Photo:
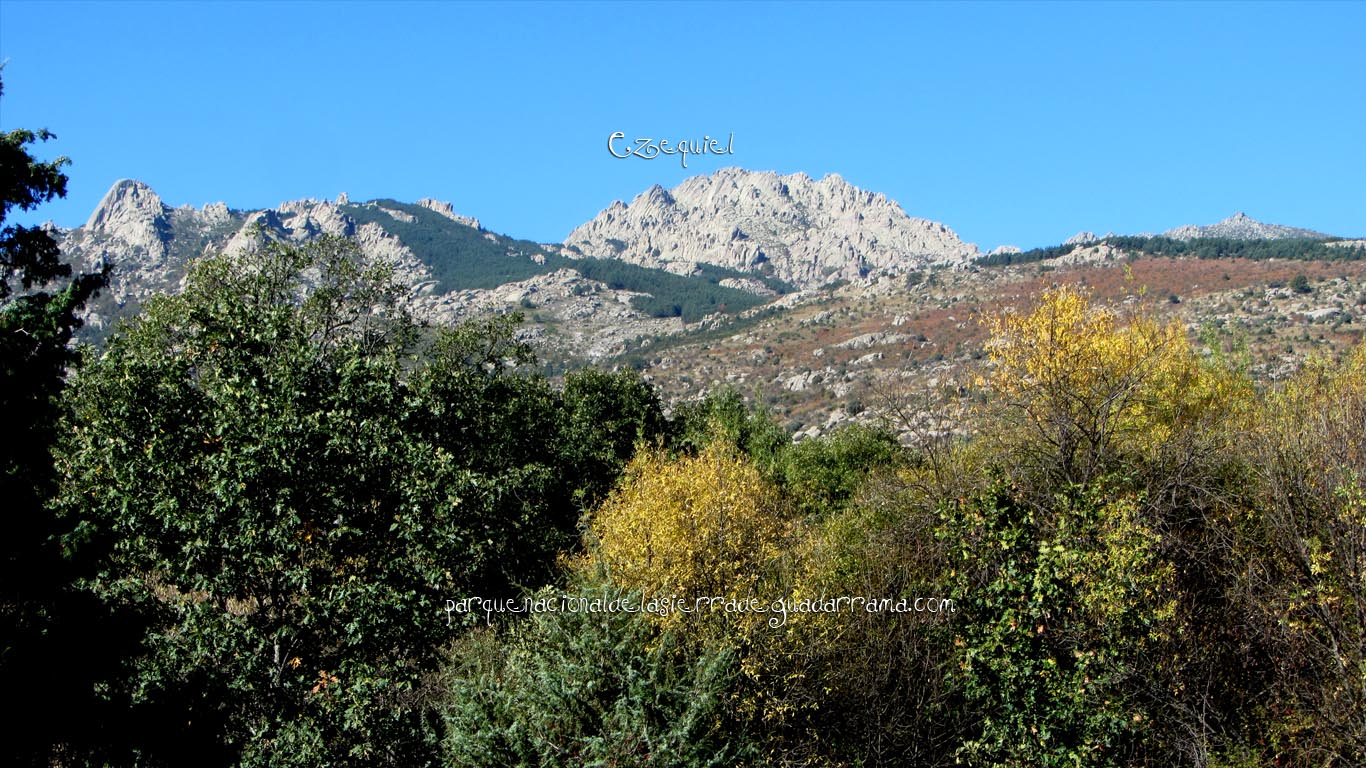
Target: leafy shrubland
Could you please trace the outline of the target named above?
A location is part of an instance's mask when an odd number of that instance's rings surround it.
[[[1051,290],[1031,310],[996,316],[981,377],[963,390],[974,436],[902,447],[883,431],[856,426],[798,444],[732,391],[682,406],[668,418],[652,388],[632,373],[574,372],[558,387],[538,374],[512,315],[429,335],[402,312],[394,285],[344,240],[294,248],[276,245],[200,263],[181,295],[155,300],[78,369],[60,396],[46,515],[65,565],[48,572],[65,580],[51,606],[82,604],[120,652],[81,673],[94,702],[79,738],[58,732],[24,754],[75,763],[603,765],[1132,765],[1156,763],[1350,765],[1362,760],[1366,694],[1366,491],[1366,351],[1341,361],[1311,360],[1297,377],[1273,387],[1250,381],[1237,359],[1198,354],[1182,329],[1096,305],[1077,288]],[[708,597],[767,606],[833,597],[948,600],[940,612],[800,612],[547,613],[448,623],[447,599],[558,594]]]
[[[766,602],[839,595],[951,598],[953,613],[792,613],[780,627],[759,616],[709,612],[635,617],[650,628],[635,653],[671,649],[661,666],[688,659],[703,669],[721,654],[735,654],[737,667],[715,712],[730,738],[689,765],[726,755],[769,765],[1252,765],[1355,765],[1363,759],[1365,520],[1361,517],[1366,351],[1339,362],[1313,361],[1293,380],[1272,387],[1249,381],[1238,359],[1198,354],[1182,329],[1093,304],[1084,292],[1066,286],[1044,294],[1029,311],[1004,313],[992,322],[988,364],[965,396],[972,401],[974,437],[890,450],[882,434],[855,430],[794,445],[764,440],[763,417],[724,396],[684,410],[671,448],[644,445],[602,506],[588,516],[584,550],[567,564],[567,584],[646,594],[746,595]],[[483,675],[481,716],[448,720],[448,744],[528,726],[520,712],[537,693],[499,682],[527,674],[524,633],[573,618],[543,616],[503,628],[502,677]],[[563,707],[549,731],[584,733],[585,720]],[[545,752],[519,752],[511,764],[557,764]],[[576,678],[582,659],[565,660],[560,684]],[[468,696],[474,677],[457,675]]]
[[[406,314],[392,277],[345,240],[260,247],[199,262],[180,294],[151,301],[99,351],[68,347],[78,310],[102,279],[62,270],[41,231],[6,227],[0,240],[0,393],[9,425],[0,474],[9,510],[0,610],[0,678],[18,706],[5,725],[8,763],[37,765],[1208,766],[1348,766],[1366,764],[1366,348],[1340,359],[1313,359],[1283,382],[1254,381],[1238,355],[1196,350],[1184,328],[1102,304],[1067,284],[993,315],[979,375],[954,390],[963,430],[932,433],[908,448],[882,430],[856,426],[795,444],[766,413],[727,391],[665,411],[652,385],[631,372],[578,371],[554,383],[541,374],[511,314],[440,331],[422,327]],[[721,608],[686,611],[455,612],[474,598],[624,606],[669,598],[717,598]],[[6,193],[4,213],[62,194],[60,163],[35,164],[25,150],[39,135],[18,132],[0,145],[7,167],[26,169],[25,196]]]

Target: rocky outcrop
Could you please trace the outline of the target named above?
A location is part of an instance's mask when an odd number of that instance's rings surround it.
[[[867,276],[875,272],[896,273],[933,265],[960,265],[980,254],[975,246],[963,242],[945,225],[909,216],[886,196],[858,189],[833,173],[818,182],[801,173],[786,176],[731,168],[688,179],[670,191],[656,185],[627,203],[617,201],[568,235],[564,243],[586,255],[617,258],[686,275],[700,262],[776,277],[800,287],[813,287]]]
[[[416,201],[417,205],[442,215],[458,223],[477,229],[483,229],[478,219],[458,214],[454,212],[452,204],[448,202],[439,201],[429,198],[423,198]]]
[[[1244,240],[1267,239],[1325,239],[1332,236],[1311,230],[1280,225],[1263,223],[1249,217],[1241,211],[1232,216],[1215,224],[1205,226],[1189,225],[1178,227],[1162,234],[1166,237],[1184,240],[1200,238],[1224,238]]]
[[[164,258],[166,250],[165,240],[170,234],[170,211],[148,186],[139,181],[124,179],[116,182],[105,195],[85,225],[84,230],[90,236],[144,252],[157,259]]]
[[[634,293],[612,289],[602,283],[586,279],[574,269],[560,269],[525,280],[509,283],[490,289],[476,289],[429,295],[413,302],[419,314],[437,323],[450,324],[478,315],[517,308],[536,323],[528,329],[528,337],[543,349],[559,354],[597,360],[623,352],[629,341],[646,336],[659,336],[681,332],[685,327],[679,318],[653,318],[637,310],[631,303]]]

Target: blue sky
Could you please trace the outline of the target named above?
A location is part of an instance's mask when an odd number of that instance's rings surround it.
[[[641,4],[99,3],[0,1],[0,59],[6,59],[0,129],[48,127],[58,135],[39,154],[71,156],[69,196],[26,219],[80,225],[116,178],[141,178],[173,205],[223,201],[235,208],[258,208],[301,197],[442,198],[494,231],[554,242],[616,200],[725,166],[822,176],[831,172],[899,201],[908,214],[941,221],[980,247],[1053,245],[1081,229],[1133,233],[1215,221],[1240,210],[1259,219],[1348,235],[1366,234],[1366,4],[1114,3]],[[734,135],[734,156],[647,160],[612,158],[606,143],[612,132],[674,140]]]

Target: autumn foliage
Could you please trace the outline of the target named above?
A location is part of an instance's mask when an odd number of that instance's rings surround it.
[[[626,468],[617,489],[589,519],[593,546],[588,556],[604,570],[613,584],[651,596],[750,598],[770,593],[790,530],[777,493],[746,457],[718,440],[694,456],[671,458],[662,450],[642,450]],[[668,623],[676,623],[684,614],[670,614]]]

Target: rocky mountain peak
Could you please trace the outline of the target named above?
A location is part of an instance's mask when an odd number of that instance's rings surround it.
[[[654,184],[647,190],[639,195],[631,204],[635,205],[672,206],[676,201],[660,184]]]
[[[804,173],[785,175],[726,167],[711,174],[691,177],[669,191],[656,184],[626,204],[617,200],[591,221],[573,230],[564,242],[588,255],[612,256],[634,263],[687,274],[700,262],[774,276],[804,288],[860,278],[874,272],[898,272],[936,264],[960,264],[978,255],[977,247],[963,242],[943,224],[907,216],[900,206],[882,195],[861,190],[833,173],[816,182]]]
[[[167,216],[169,211],[162,201],[150,187],[142,182],[130,179],[122,179],[115,182],[105,195],[85,225],[87,232],[110,234],[134,224],[153,221]]]

